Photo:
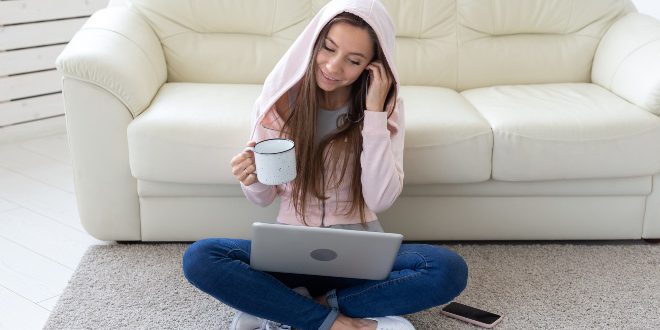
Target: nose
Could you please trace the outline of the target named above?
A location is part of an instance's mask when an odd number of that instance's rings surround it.
[[[331,57],[330,57],[326,63],[325,68],[326,66],[326,71],[330,74],[334,74],[340,71],[340,68],[339,59],[335,56]]]

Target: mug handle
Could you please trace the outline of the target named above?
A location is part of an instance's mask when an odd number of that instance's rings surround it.
[[[245,151],[249,150],[253,152],[254,154],[255,152],[254,147],[253,147],[248,146],[244,148],[243,151]],[[255,169],[254,173],[255,175],[257,174],[256,167],[256,158],[255,161]]]

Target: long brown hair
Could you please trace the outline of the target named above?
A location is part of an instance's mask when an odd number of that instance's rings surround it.
[[[290,109],[280,135],[288,134],[288,138],[294,141],[296,148],[297,177],[292,183],[292,199],[296,213],[300,215],[304,224],[307,225],[305,211],[309,201],[314,198],[322,201],[327,200],[326,189],[336,189],[337,194],[341,182],[345,178],[349,161],[353,159],[353,168],[351,180],[352,197],[350,201],[351,207],[344,215],[349,216],[358,213],[362,224],[366,224],[365,213],[365,202],[362,193],[360,156],[362,151],[362,132],[367,86],[366,75],[362,75],[352,84],[348,112],[340,116],[337,123],[338,129],[321,140],[317,146],[315,142],[318,105],[316,74],[316,58],[331,27],[338,22],[346,23],[366,30],[373,43],[374,57],[371,61],[381,60],[391,78],[393,76],[375,32],[368,23],[358,16],[344,11],[336,16],[321,30],[314,44],[312,55],[305,74],[301,81],[296,100]],[[394,82],[388,92],[385,102],[386,110],[393,99],[392,110],[396,107],[396,87]],[[328,169],[332,172],[328,183],[325,182],[325,164],[329,164]],[[339,177],[337,165],[342,163]]]

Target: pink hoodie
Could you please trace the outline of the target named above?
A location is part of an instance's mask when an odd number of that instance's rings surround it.
[[[258,141],[278,137],[284,121],[275,110],[275,102],[286,92],[297,93],[296,85],[302,78],[311,56],[313,44],[321,30],[333,17],[344,11],[358,15],[368,23],[375,31],[398,86],[398,76],[393,61],[395,38],[394,26],[383,5],[377,0],[333,0],[321,9],[279,61],[265,80],[261,94],[255,103],[253,115],[251,140]],[[366,204],[366,221],[377,220],[376,214],[389,208],[400,195],[403,185],[404,112],[402,99],[398,98],[395,110],[390,103],[386,106],[387,112],[365,111],[362,133],[363,141],[363,150],[360,156],[362,171],[361,179],[363,194]],[[359,216],[347,217],[343,215],[350,208],[351,189],[348,180],[344,180],[336,190],[326,189],[326,193],[330,198],[324,202],[318,201],[309,201],[306,212],[306,220],[309,226],[329,226],[339,224],[353,224],[360,223]],[[292,184],[270,186],[256,182],[249,186],[241,185],[243,191],[248,200],[263,207],[270,205],[278,194],[281,199],[277,222],[293,225],[303,225],[293,206],[291,198]],[[352,175],[351,160],[345,176]],[[326,171],[326,183],[330,180],[330,171]]]

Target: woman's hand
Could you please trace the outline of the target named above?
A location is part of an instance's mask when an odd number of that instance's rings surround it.
[[[384,111],[384,107],[385,99],[392,83],[392,77],[389,76],[382,62],[374,61],[369,64],[365,69],[370,71],[369,74],[369,83],[366,100],[366,110],[380,112]]]
[[[257,181],[256,173],[254,173],[256,169],[254,161],[254,155],[252,151],[248,150],[244,150],[244,151],[233,157],[230,163],[232,169],[232,173],[237,179],[246,186],[249,186]],[[247,146],[250,147],[254,147],[257,143],[253,141],[248,141]]]

